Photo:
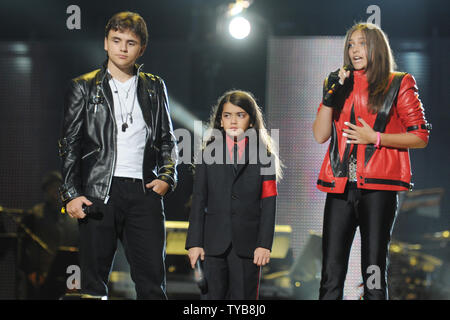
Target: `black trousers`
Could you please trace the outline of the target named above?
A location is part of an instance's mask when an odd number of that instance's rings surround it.
[[[208,291],[206,295],[202,295],[200,299],[207,300],[254,300],[258,299],[259,284],[260,276],[260,267],[253,263],[253,259],[239,257],[231,244],[224,254],[217,256],[211,256],[205,255],[204,266],[204,272],[208,287]]]
[[[342,299],[350,252],[356,229],[359,225],[361,237],[361,270],[364,283],[364,299],[371,300],[388,300],[387,279],[388,253],[390,240],[397,209],[397,192],[393,191],[369,190],[357,189],[355,184],[349,183],[344,194],[327,194],[324,213],[322,253],[323,253],[322,270],[319,299]]]
[[[80,242],[81,293],[97,296],[108,296],[107,285],[117,247],[117,242],[119,238],[123,245],[126,257],[130,265],[130,273],[136,289],[137,299],[167,299],[166,293],[165,260],[165,221],[162,200],[158,194],[150,190],[145,195],[141,180],[126,178],[113,178],[109,200],[107,204],[97,199],[90,199],[94,204],[96,212],[88,215],[83,219],[79,220]]]

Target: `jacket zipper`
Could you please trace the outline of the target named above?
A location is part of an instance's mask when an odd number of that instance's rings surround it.
[[[147,132],[146,130],[146,142],[144,148],[144,152],[142,162],[142,185],[144,193],[146,193],[145,183],[144,178],[144,166],[145,152],[148,139],[149,135],[149,129],[146,123]]]
[[[149,132],[149,128],[146,122],[144,121],[147,130],[146,133],[146,137],[145,141],[144,150],[142,161],[142,182],[143,192],[146,193],[145,183],[144,178],[144,164],[145,152],[148,140]],[[143,64],[141,64],[137,70],[137,72],[136,76],[138,77],[136,82],[136,86],[135,91],[136,89],[136,96],[138,93],[139,80],[140,75],[140,71],[143,66]],[[150,109],[150,113],[152,112]]]
[[[154,91],[154,95],[155,93],[157,99],[156,116],[154,119],[152,111],[151,109],[151,114],[152,124],[151,122],[152,127],[152,131],[151,133],[153,144],[156,142],[156,125],[155,118],[158,119],[159,113],[159,108],[158,106],[160,105],[158,96],[159,98],[159,96],[155,89]],[[159,173],[158,162],[156,158],[156,162],[157,170],[156,177],[158,178]],[[151,148],[157,149],[157,150],[159,154],[159,148],[158,150],[154,144]]]
[[[115,167],[117,148],[116,149],[117,141],[116,143],[117,137],[117,127],[115,119],[115,116],[113,112],[110,104],[107,97],[104,92],[103,86],[103,82],[105,78],[106,74],[105,72],[105,75],[102,80],[101,83],[101,89],[102,93],[105,98],[106,101],[113,120],[114,126],[114,130],[113,128],[114,134],[114,147],[115,145],[114,151],[113,164],[111,168],[110,177],[107,190],[106,195],[104,202],[106,205],[110,197],[109,195],[110,189],[112,182],[113,175]]]

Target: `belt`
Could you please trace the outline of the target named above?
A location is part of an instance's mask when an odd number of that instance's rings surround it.
[[[113,179],[113,180],[118,181],[131,183],[135,183],[137,182],[142,183],[142,179],[126,177],[118,177],[114,176]]]

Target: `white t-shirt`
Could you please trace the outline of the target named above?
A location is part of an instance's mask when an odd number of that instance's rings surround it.
[[[114,110],[117,129],[117,156],[114,176],[121,177],[126,177],[142,179],[142,171],[144,151],[147,134],[147,129],[137,97],[136,92],[136,76],[134,76],[122,83],[116,79],[109,80],[109,84],[112,92],[114,104]],[[122,126],[125,121],[128,126],[126,130],[122,132]],[[131,123],[129,114],[133,108],[131,115],[132,119]],[[133,106],[133,99],[134,101],[134,109]]]

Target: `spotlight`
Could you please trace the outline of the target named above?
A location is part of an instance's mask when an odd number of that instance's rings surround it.
[[[249,35],[251,28],[250,22],[246,19],[245,18],[240,16],[241,17],[236,17],[231,20],[229,24],[229,31],[232,37],[236,39],[243,39],[247,37]]]
[[[236,2],[234,3],[230,3],[228,6],[228,14],[229,16],[233,16],[237,15],[241,13],[246,9],[250,7],[250,6],[253,1],[245,0],[236,0]]]
[[[243,12],[243,7],[238,5],[233,5],[235,6],[231,6],[231,8],[229,10],[228,15],[233,16],[237,15]]]

